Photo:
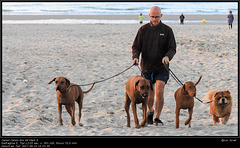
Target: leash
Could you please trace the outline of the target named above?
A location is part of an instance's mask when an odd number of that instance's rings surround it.
[[[144,75],[139,66],[140,65],[136,65],[141,73],[142,77],[145,79],[146,79]]]
[[[169,67],[169,64],[166,64],[164,60],[164,65],[166,69],[176,82],[181,86],[183,86],[183,84],[178,78],[172,71]]]
[[[169,67],[169,64],[166,64],[164,61],[164,65],[166,69],[176,82],[181,86],[183,86],[183,84],[178,78],[172,71]],[[208,104],[212,102],[213,101],[209,101],[205,103],[201,100],[195,96],[194,98],[196,99],[203,104]]]
[[[124,70],[110,77],[97,81],[96,81],[92,83],[83,84],[79,85],[70,85],[67,90],[66,92],[71,88],[69,87],[76,86],[84,86],[93,85],[94,84],[103,82],[113,78],[125,72],[133,67],[135,65],[132,65],[130,66]]]

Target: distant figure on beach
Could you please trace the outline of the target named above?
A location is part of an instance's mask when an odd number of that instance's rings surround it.
[[[150,10],[149,16],[150,18],[150,22],[142,26],[138,31],[133,43],[132,48],[132,59],[134,65],[139,65],[139,58],[141,53],[141,60],[140,64],[142,73],[142,76],[146,79],[150,80],[153,90],[150,90],[147,102],[148,111],[147,120],[147,124],[163,125],[163,123],[160,119],[160,117],[164,103],[164,88],[169,78],[169,73],[165,68],[163,63],[169,64],[176,52],[176,43],[174,35],[172,29],[161,21],[162,16],[161,9],[157,6],[153,6]],[[153,110],[154,100],[155,93],[156,93],[155,110]],[[153,116],[155,112],[154,122],[153,120]]]
[[[144,17],[143,17],[142,13],[140,13],[139,18],[139,23],[142,24],[143,22]]]
[[[180,26],[182,24],[183,26],[185,17],[183,14],[184,13],[182,13],[179,18],[180,18]]]
[[[229,11],[229,13],[227,17],[228,19],[228,29],[232,29],[232,24],[234,20],[234,15],[233,17],[232,11]]]

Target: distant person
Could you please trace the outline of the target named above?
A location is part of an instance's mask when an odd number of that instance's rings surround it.
[[[141,12],[139,18],[139,23],[142,24],[143,22],[144,17],[143,16]]]
[[[182,24],[183,25],[184,24],[184,20],[185,16],[182,14],[184,13],[182,13],[179,18],[180,18],[180,26]]]
[[[232,11],[229,11],[229,13],[227,17],[228,19],[228,28],[229,30],[232,29],[232,24],[234,20],[234,15],[233,17]]]

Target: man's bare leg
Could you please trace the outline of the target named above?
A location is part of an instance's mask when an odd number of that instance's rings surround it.
[[[156,94],[155,109],[155,118],[153,119],[160,119],[160,116],[163,108],[164,102],[164,92],[165,82],[160,80],[157,80],[156,83]]]

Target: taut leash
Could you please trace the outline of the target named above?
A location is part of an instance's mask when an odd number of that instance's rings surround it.
[[[110,77],[100,80],[90,83],[77,85],[70,85],[67,90],[67,91],[71,88],[69,87],[76,86],[84,86],[93,85],[94,84],[103,82],[113,78],[125,72],[133,67],[135,65],[132,65],[130,66],[124,70]]]
[[[144,75],[139,66],[140,65],[136,65],[141,73],[142,77],[146,79]]]
[[[172,71],[169,67],[169,64],[166,64],[164,61],[164,65],[166,69],[176,82],[181,86],[183,86],[183,84],[178,78]]]
[[[166,64],[164,61],[164,65],[166,69],[176,82],[181,86],[183,86],[183,84],[178,78],[172,71],[169,67],[169,64]],[[212,102],[213,101],[209,101],[205,103],[201,100],[195,96],[194,98],[198,100],[200,102],[204,104],[207,104]]]

